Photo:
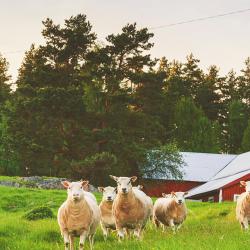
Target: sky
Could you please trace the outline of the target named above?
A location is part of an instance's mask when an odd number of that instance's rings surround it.
[[[63,24],[64,19],[80,13],[86,14],[88,19],[91,23],[100,40],[104,40],[107,35],[120,32],[122,27],[129,23],[137,23],[139,27],[154,27],[178,22],[250,8],[250,0],[212,0],[208,1],[202,0],[110,0],[8,0],[0,0],[0,53],[6,57],[10,64],[9,71],[15,81],[15,79],[25,53],[33,42],[38,45],[44,43],[41,33],[42,27],[42,21],[48,17],[53,19],[55,23]],[[233,69],[239,72],[244,66],[244,61],[250,54],[250,11],[244,13],[175,26],[151,30],[155,35],[152,40],[155,45],[151,51],[152,57],[160,57],[164,56],[170,60],[174,59],[184,61],[186,56],[192,52],[196,58],[201,59],[200,66],[205,70],[212,64],[219,66],[221,75],[226,74],[229,70]]]

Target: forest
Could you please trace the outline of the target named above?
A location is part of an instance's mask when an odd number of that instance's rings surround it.
[[[153,35],[147,28],[138,28],[136,23],[128,24],[121,29],[120,33],[107,36],[105,42],[99,40],[86,16],[81,14],[66,19],[63,26],[55,23],[49,18],[43,21],[42,35],[44,39],[43,45],[31,44],[30,49],[26,52],[18,72],[17,80],[13,81],[8,72],[8,61],[0,55],[0,175],[22,175],[61,176],[71,178],[86,178],[97,184],[108,181],[108,173],[127,176],[149,174],[157,169],[175,178],[181,178],[182,174],[180,167],[182,160],[178,153],[179,151],[236,154],[250,150],[250,58],[246,58],[244,67],[239,74],[232,70],[222,77],[218,66],[212,65],[206,70],[201,69],[198,59],[191,53],[184,62],[167,60],[167,54],[159,58],[153,58],[149,51],[154,45],[152,41]]]

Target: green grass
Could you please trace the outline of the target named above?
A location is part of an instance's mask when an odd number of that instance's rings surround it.
[[[250,233],[241,232],[239,224],[235,219],[235,203],[229,203],[217,204],[209,203],[202,203],[188,202],[189,216],[180,231],[175,235],[170,231],[163,232],[155,229],[153,225],[149,223],[144,234],[142,242],[134,239],[128,240],[118,243],[115,234],[109,237],[108,241],[104,243],[100,227],[98,230],[95,239],[95,250],[104,250],[109,249],[116,250],[128,250],[132,249],[141,250],[182,250],[191,249],[198,250],[209,249],[214,250],[218,249],[239,250],[244,250],[249,248],[250,242]],[[46,190],[0,187],[1,198],[0,199],[0,250],[13,250],[17,249],[24,250],[50,250],[63,249],[63,241],[60,235],[56,219],[47,219],[32,221],[25,220],[23,215],[34,208],[41,206],[46,206],[52,209],[53,213],[56,215],[58,207],[66,198],[66,191]],[[97,193],[97,199],[100,200],[101,196]],[[89,249],[88,242],[85,249]]]

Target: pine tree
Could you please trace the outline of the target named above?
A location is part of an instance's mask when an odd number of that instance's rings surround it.
[[[244,132],[242,140],[241,147],[242,152],[246,152],[250,151],[250,118],[248,121],[248,124]]]
[[[192,99],[188,98],[183,98],[176,104],[175,119],[176,129],[175,133],[175,137],[179,147],[184,151],[207,152],[219,152],[220,148],[219,137],[219,128],[218,124],[211,121],[206,117],[201,109],[196,107]]]
[[[241,152],[241,145],[244,131],[247,125],[247,108],[245,104],[238,100],[235,100],[230,103],[229,107],[229,111],[228,118],[229,116],[228,127],[228,151],[231,153],[237,153]]]
[[[202,80],[198,86],[197,87],[197,91],[195,98],[197,105],[201,107],[208,119],[215,121],[218,120],[221,108],[220,98],[219,91],[218,93],[220,83],[223,79],[218,76],[219,71],[217,67],[213,65],[209,69],[208,73],[204,75]]]
[[[10,95],[10,80],[11,78],[9,74],[8,76],[8,65],[9,65],[6,59],[0,54],[0,106],[4,104],[4,103],[8,98]]]

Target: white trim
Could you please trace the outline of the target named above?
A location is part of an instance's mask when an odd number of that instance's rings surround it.
[[[233,199],[234,202],[237,202],[238,197],[239,199],[240,194],[234,194]]]
[[[219,194],[219,202],[220,204],[223,200],[223,194],[222,189],[220,189]]]

